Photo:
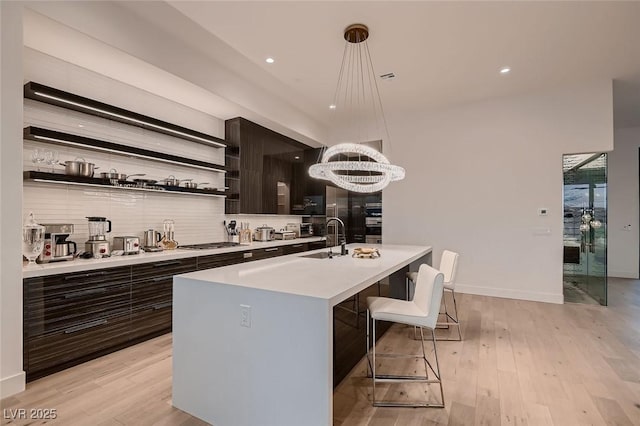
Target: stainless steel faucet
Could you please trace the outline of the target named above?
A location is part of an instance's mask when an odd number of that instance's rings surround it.
[[[346,229],[344,223],[340,218],[336,217],[331,217],[327,219],[326,225],[327,231],[327,237],[328,235],[328,227],[331,222],[335,221],[342,226],[342,233],[343,239],[338,243],[339,230],[336,226],[335,239],[335,243],[341,245],[341,251],[340,255],[344,255],[348,254],[348,250],[346,248]],[[332,251],[331,246],[329,252],[330,258],[334,254]]]

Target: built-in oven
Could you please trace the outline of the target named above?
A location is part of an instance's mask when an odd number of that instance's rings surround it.
[[[367,243],[381,243],[382,227],[382,202],[367,202],[365,205],[365,238]]]
[[[369,203],[365,203],[365,216],[368,217],[382,217],[382,203],[380,202],[367,202]]]
[[[366,235],[381,235],[382,227],[382,217],[365,217],[365,223]]]

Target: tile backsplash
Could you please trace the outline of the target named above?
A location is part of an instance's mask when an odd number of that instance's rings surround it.
[[[175,238],[181,245],[224,240],[226,236],[222,223],[224,219],[224,198],[104,187],[94,187],[25,181],[23,185],[23,216],[33,211],[38,223],[72,223],[76,231],[69,239],[77,242],[80,249],[89,236],[86,216],[105,216],[113,222],[110,239],[115,236],[141,236],[146,229],[162,230],[163,219],[173,219],[175,223]],[[25,82],[34,81],[73,93],[75,87],[71,82],[78,78],[93,83],[83,85],[80,95],[121,106],[123,101],[136,106],[135,112],[152,116],[162,107],[173,112],[171,122],[223,138],[219,131],[224,128],[224,121],[79,67],[30,49],[25,49]],[[32,100],[24,99],[24,125],[44,128],[223,165],[224,161],[224,149],[204,145]],[[63,174],[65,166],[34,162],[32,156],[36,149],[55,152],[61,162],[82,158],[98,167],[95,174],[113,169],[126,174],[144,174],[143,178],[159,180],[172,175],[180,179],[190,178],[199,183],[207,182],[206,186],[220,188],[224,187],[224,174],[203,169],[76,147],[23,140],[23,170],[38,170]]]
[[[32,211],[38,223],[72,223],[75,229],[69,239],[76,242],[81,250],[89,237],[86,216],[103,216],[112,221],[111,239],[115,236],[142,236],[145,230],[152,229],[162,232],[163,219],[175,220],[175,239],[181,244],[193,244],[227,240],[224,221],[249,222],[252,229],[265,224],[280,231],[288,223],[302,221],[300,216],[262,215],[224,215],[224,198],[143,191],[105,187],[94,187],[25,181],[23,185],[23,217]],[[131,109],[139,113],[160,118],[196,130],[224,138],[224,121],[93,72],[25,47],[25,82],[33,81],[72,93],[81,89],[80,95]],[[24,99],[24,125],[39,127],[218,164],[224,164],[224,150],[200,144],[32,100]],[[34,162],[32,156],[35,149],[53,151],[61,162],[82,158],[98,167],[95,174],[113,169],[126,174],[144,174],[143,178],[159,180],[172,175],[179,179],[192,179],[209,187],[220,188],[224,187],[224,174],[202,169],[74,147],[23,140],[23,168],[64,174],[64,166]],[[159,110],[166,115],[170,110],[172,119],[157,114]],[[77,80],[85,82],[78,89]]]

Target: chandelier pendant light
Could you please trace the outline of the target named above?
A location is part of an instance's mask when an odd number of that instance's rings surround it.
[[[374,71],[367,44],[369,33],[367,26],[360,24],[353,24],[345,29],[344,36],[346,40],[342,63],[333,102],[330,108],[349,120],[349,127],[358,131],[353,142],[340,143],[324,150],[319,162],[308,169],[311,177],[327,180],[340,187],[353,192],[370,193],[379,191],[386,187],[390,182],[403,179],[406,171],[401,167],[391,164],[384,154],[363,143],[386,140],[386,145],[389,146],[389,134]],[[373,136],[365,129],[373,123],[377,124],[377,133]]]

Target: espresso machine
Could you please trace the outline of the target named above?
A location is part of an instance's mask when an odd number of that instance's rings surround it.
[[[93,253],[93,257],[96,258],[106,257],[110,255],[110,245],[105,234],[111,232],[111,221],[106,219],[105,217],[87,217],[89,229],[89,239],[85,244],[85,251]]]
[[[74,232],[74,228],[73,224],[42,224],[45,228],[45,237],[43,251],[37,259],[37,263],[46,263],[56,261],[69,260],[73,260],[74,256],[77,252],[77,246],[75,242],[65,240]]]

